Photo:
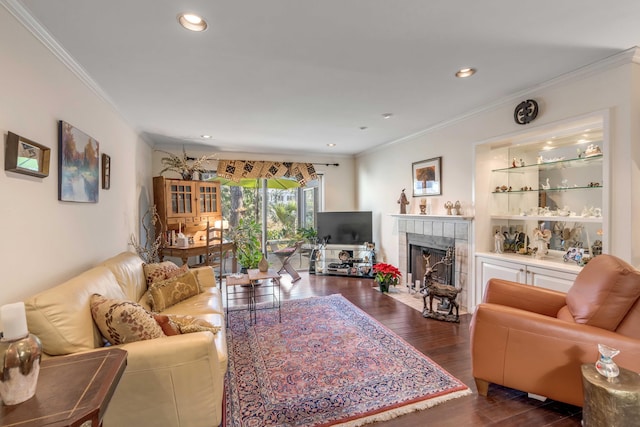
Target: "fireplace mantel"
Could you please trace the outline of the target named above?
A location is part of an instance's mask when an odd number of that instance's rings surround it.
[[[418,219],[431,220],[436,219],[456,221],[473,221],[473,216],[453,215],[439,215],[405,214],[389,214],[393,217],[405,219]]]

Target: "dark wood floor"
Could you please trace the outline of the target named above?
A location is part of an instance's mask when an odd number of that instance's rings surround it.
[[[472,395],[445,402],[432,408],[374,424],[381,427],[468,426],[554,426],[581,426],[581,408],[552,401],[541,402],[527,397],[526,393],[494,385],[490,385],[488,397],[478,396],[472,376],[469,343],[469,330],[470,314],[462,315],[459,324],[423,318],[420,312],[372,289],[375,282],[370,279],[310,275],[301,271],[302,279],[292,284],[288,275],[283,276],[281,290],[283,299],[295,299],[339,293],[373,317],[383,323],[416,348],[472,389]]]

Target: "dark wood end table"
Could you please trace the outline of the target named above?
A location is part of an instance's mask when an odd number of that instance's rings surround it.
[[[41,361],[40,371],[35,395],[30,399],[20,404],[8,406],[0,405],[0,426],[34,427],[38,426],[75,427],[95,427],[100,426],[110,400],[126,367],[127,351],[114,348],[105,350],[51,358]]]

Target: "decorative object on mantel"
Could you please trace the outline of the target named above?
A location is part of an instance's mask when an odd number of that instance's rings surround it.
[[[462,214],[461,209],[461,203],[458,201],[456,201],[454,205],[454,215],[460,215]]]
[[[515,107],[514,114],[514,121],[518,124],[525,125],[535,120],[539,111],[538,104],[535,100],[530,99],[520,103]]]
[[[427,214],[426,209],[427,211],[427,203],[425,198],[422,198],[419,205],[420,213],[421,215],[425,215]]]
[[[141,245],[135,235],[131,234],[129,242],[129,245],[133,246],[136,252],[145,263],[150,264],[160,262],[160,250],[162,246],[162,241],[164,233],[155,233],[156,229],[162,230],[163,226],[159,216],[155,205],[152,205],[145,213],[141,220],[141,225],[144,231],[144,237],[145,246]]]
[[[400,204],[400,214],[406,214],[406,206],[410,204],[407,198],[405,193],[405,189],[403,188],[401,192],[400,198],[397,201],[398,204]]]
[[[204,173],[208,171],[203,165],[216,158],[216,155],[204,155],[198,158],[189,157],[186,152],[183,145],[183,153],[181,157],[169,152],[161,150],[155,150],[168,155],[160,159],[164,167],[160,172],[161,175],[168,171],[172,171],[180,174],[183,180],[193,180],[196,172],[200,173]]]
[[[444,205],[444,206],[447,211],[447,215],[452,215],[452,210],[454,206],[454,205],[451,201],[447,201]]]
[[[390,264],[382,263],[378,263],[373,265],[373,270],[375,274],[375,280],[379,285],[380,291],[384,293],[389,291],[391,285],[395,286],[398,284],[402,274],[399,269],[394,266]]]
[[[244,178],[263,178],[267,179],[274,178],[293,178],[299,183],[301,187],[305,186],[307,182],[318,178],[312,163],[298,163],[286,162],[264,161],[242,160],[218,160],[217,176],[237,182]]]
[[[50,149],[33,141],[27,139],[11,132],[8,132],[6,141],[5,160],[5,170],[37,177],[47,177],[49,173],[50,157]]]
[[[442,194],[441,171],[442,156],[430,159],[412,163],[412,173],[413,197],[438,195]]]
[[[4,405],[14,405],[24,402],[35,395],[40,368],[40,363],[42,351],[42,346],[38,337],[28,332],[26,319],[25,306],[23,302],[0,306],[0,318],[2,322],[3,337],[0,341],[0,357],[3,362],[1,369],[0,382],[0,397]]]
[[[99,195],[99,143],[93,138],[70,124],[59,120],[59,190],[58,199],[61,201],[97,203]]]

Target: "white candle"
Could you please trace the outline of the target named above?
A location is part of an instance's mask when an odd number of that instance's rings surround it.
[[[3,336],[3,340],[10,341],[23,338],[28,335],[25,306],[23,301],[16,303],[4,305],[0,308],[0,321],[2,325]]]
[[[413,283],[412,280],[412,273],[407,273],[407,286],[410,287],[411,287],[412,283]]]

